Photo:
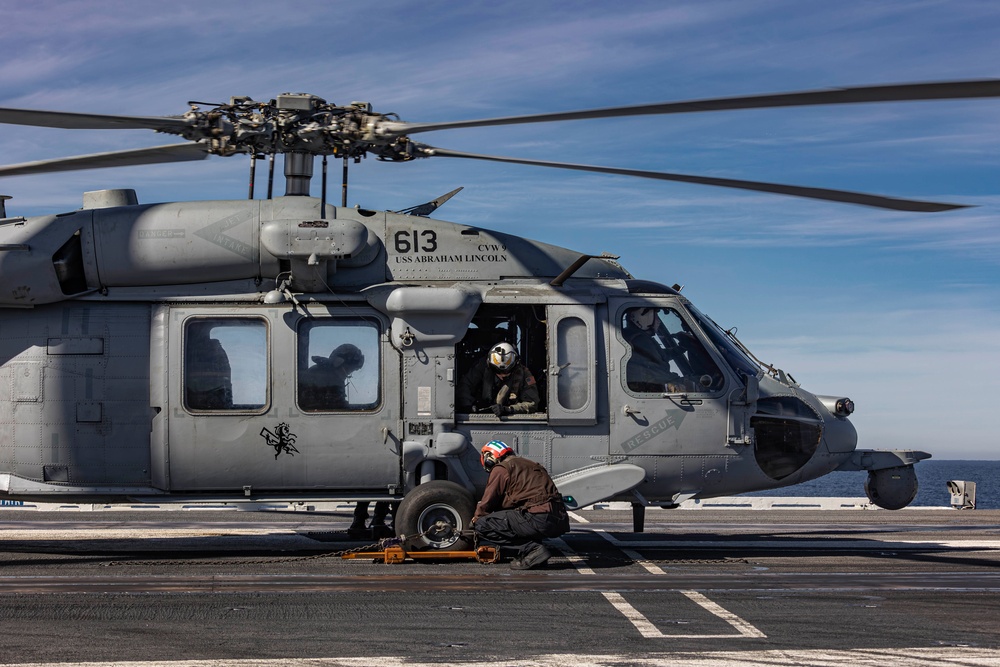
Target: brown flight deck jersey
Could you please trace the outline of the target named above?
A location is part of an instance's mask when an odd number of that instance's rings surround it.
[[[537,514],[556,511],[563,509],[561,497],[555,485],[543,466],[531,460],[511,455],[495,465],[490,474],[488,483],[482,499],[477,506],[474,520],[498,510],[523,508],[530,513]]]

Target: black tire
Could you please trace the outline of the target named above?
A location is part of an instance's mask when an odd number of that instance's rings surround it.
[[[869,471],[868,477],[865,482],[865,491],[872,503],[884,509],[891,510],[899,510],[910,504],[916,497],[918,490],[918,481],[913,465]]]
[[[458,484],[444,480],[433,480],[418,486],[404,497],[396,513],[395,525],[397,536],[406,536],[406,548],[417,551],[454,551],[471,549],[471,539],[461,536],[462,531],[472,530],[471,521],[475,508],[475,501],[470,492]]]

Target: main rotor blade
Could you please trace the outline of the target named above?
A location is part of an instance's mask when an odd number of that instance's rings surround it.
[[[68,129],[150,129],[168,132],[172,130],[176,132],[188,126],[187,122],[181,118],[171,117],[148,117],[108,115],[21,109],[0,108],[0,123]]]
[[[9,176],[61,172],[65,171],[165,163],[200,160],[208,157],[210,153],[200,144],[171,144],[154,147],[53,159],[0,167],[0,177]]]
[[[848,191],[741,180],[650,171],[526,159],[468,153],[422,145],[422,152],[426,155],[481,160],[630,176],[651,179],[698,184],[744,190],[757,191],[834,202],[847,203],[892,210],[916,212],[939,212],[970,207],[966,205],[910,200]]]
[[[883,85],[708,99],[623,106],[596,109],[436,123],[387,122],[382,126],[392,134],[411,134],[437,130],[587,119],[763,108],[881,102],[1000,97],[1000,79]]]

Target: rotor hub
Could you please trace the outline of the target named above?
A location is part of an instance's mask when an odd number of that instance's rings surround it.
[[[399,161],[414,159],[411,144],[406,138],[380,127],[391,115],[374,113],[367,102],[353,102],[346,107],[332,104],[315,95],[296,93],[285,93],[266,103],[258,102],[246,97],[235,97],[227,104],[219,104],[203,111],[200,103],[191,103],[191,109],[182,117],[186,124],[183,128],[162,130],[205,145],[209,153],[225,156],[240,153],[258,154],[291,153],[354,158],[359,161],[370,150],[377,152],[380,159]]]

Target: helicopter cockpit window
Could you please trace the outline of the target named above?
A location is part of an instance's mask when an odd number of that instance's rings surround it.
[[[756,376],[762,368],[728,336],[714,320],[689,305],[689,310],[699,323],[724,359],[743,376]]]
[[[265,321],[255,318],[193,318],[186,323],[184,345],[184,403],[188,409],[196,411],[258,411],[267,404],[268,373],[267,352],[267,327]]]
[[[724,376],[692,330],[675,310],[668,308],[636,307],[625,310],[622,321],[622,331],[625,342],[632,348],[625,366],[626,387],[635,392],[678,393],[713,392],[723,388]]]
[[[298,331],[298,406],[305,411],[365,411],[377,407],[381,393],[380,381],[379,326],[377,322],[354,318],[331,320],[307,320],[302,322]]]

